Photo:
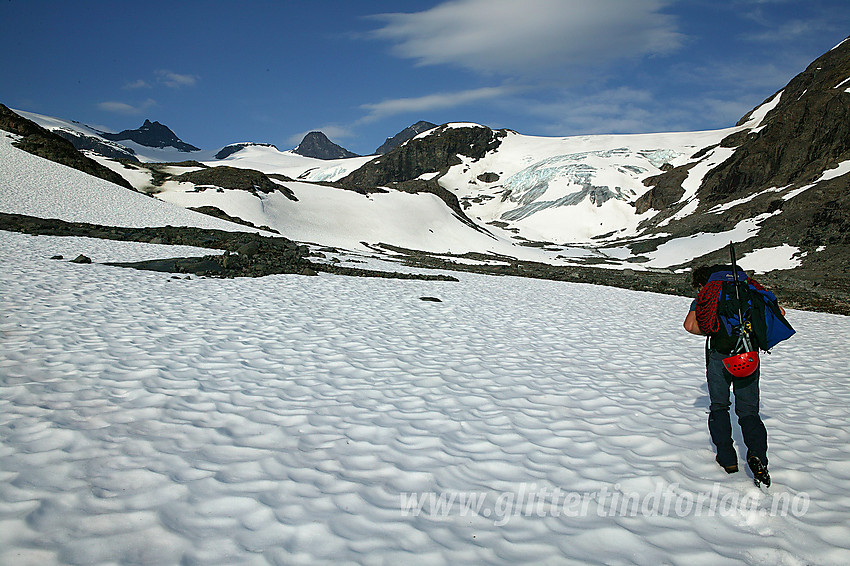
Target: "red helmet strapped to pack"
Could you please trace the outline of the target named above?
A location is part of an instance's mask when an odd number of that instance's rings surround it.
[[[723,359],[723,363],[729,373],[738,378],[744,378],[750,376],[759,367],[759,358],[758,351],[750,351],[728,357]]]
[[[745,322],[741,305],[741,299],[739,289],[738,269],[735,254],[734,245],[730,241],[730,253],[732,265],[732,270],[736,296],[738,303],[738,320],[740,325],[738,329],[738,343],[734,351],[740,352],[723,359],[724,366],[729,373],[737,378],[744,378],[753,374],[759,365],[758,349],[752,347],[750,336],[752,330],[750,322]]]

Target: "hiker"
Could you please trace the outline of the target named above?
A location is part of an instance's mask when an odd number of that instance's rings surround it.
[[[730,416],[730,385],[735,394],[735,410],[747,450],[747,462],[753,472],[755,480],[769,486],[770,480],[767,470],[767,431],[759,415],[759,380],[760,374],[757,352],[747,352],[752,355],[749,360],[755,367],[745,368],[741,371],[732,370],[737,376],[730,372],[729,357],[737,353],[735,339],[723,333],[721,324],[717,324],[718,331],[710,333],[702,330],[697,315],[698,298],[694,300],[682,326],[690,333],[706,337],[706,375],[710,401],[708,426],[711,438],[716,448],[716,462],[729,474],[738,472],[738,458],[732,442],[732,428]],[[765,291],[736,267],[716,265],[697,267],[692,274],[692,284],[699,292],[708,286],[710,281],[722,281],[725,275],[727,281],[746,281]],[[720,286],[725,283],[717,282],[714,295],[706,293],[707,297],[698,296],[703,304],[711,300],[714,315],[718,314],[717,303],[721,300]],[[773,305],[784,317],[785,311],[776,304],[775,297],[771,294]],[[738,377],[743,373],[750,373],[744,377]],[[729,278],[734,272],[736,279]]]

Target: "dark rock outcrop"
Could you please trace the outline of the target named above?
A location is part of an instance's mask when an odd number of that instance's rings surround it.
[[[783,89],[779,103],[763,118],[761,131],[748,133],[744,139],[725,141],[721,145],[737,146],[737,150],[731,158],[708,173],[699,191],[700,196],[712,203],[746,195],[754,189],[810,183],[816,179],[827,169],[850,158],[850,83],[839,87],[850,75],[850,41],[846,41],[813,62],[806,70],[798,75]],[[750,118],[749,113],[739,124]]]
[[[403,130],[392,137],[387,139],[380,147],[375,150],[375,155],[383,155],[419,134],[426,131],[437,127],[437,125],[426,121],[419,121]]]
[[[0,229],[30,234],[85,237],[173,245],[193,246],[225,251],[226,253],[187,258],[182,257],[133,262],[114,262],[109,265],[147,270],[221,277],[257,277],[282,273],[312,275],[322,272],[352,276],[446,281],[458,281],[453,277],[441,274],[417,274],[375,271],[309,261],[310,249],[284,237],[268,237],[248,232],[229,232],[220,230],[170,226],[140,228],[114,227],[34,217],[0,212]]]
[[[295,153],[303,156],[326,160],[358,157],[358,155],[345,149],[329,140],[326,135],[318,131],[307,133],[302,141],[293,151]]]
[[[0,104],[0,129],[19,135],[21,139],[12,144],[18,148],[43,158],[74,168],[131,190],[136,190],[123,177],[79,152],[71,142],[25,118],[13,112],[4,105]]]
[[[202,206],[198,207],[186,207],[191,210],[231,222],[255,228],[274,233],[279,233],[278,231],[266,225],[258,226],[248,221],[229,215],[219,208],[212,206]]]
[[[703,232],[720,233],[728,230],[743,220],[758,218],[758,231],[736,246],[741,256],[753,250],[788,245],[798,249],[796,257],[800,265],[793,270],[794,276],[828,288],[846,290],[850,278],[850,173],[823,180],[822,175],[850,158],[850,43],[849,39],[816,60],[787,84],[776,96],[775,106],[763,116],[757,128],[741,130],[721,141],[720,146],[736,149],[730,157],[706,173],[696,194],[698,204],[694,213],[661,225],[682,208],[682,182],[695,162],[709,154],[713,147],[697,152],[690,163],[645,180],[653,188],[634,203],[638,213],[655,208],[659,213],[641,225],[650,236],[654,226],[667,235],[655,244],[674,237],[684,237]],[[716,251],[696,259],[691,263],[717,263],[725,260],[723,251]],[[742,126],[751,119],[754,109],[737,124]],[[711,210],[721,204],[726,205],[721,209]],[[630,245],[634,253],[638,245]]]
[[[133,150],[113,142],[105,141],[97,137],[83,134],[79,132],[60,129],[54,129],[53,133],[71,142],[76,149],[83,151],[90,151],[111,159],[118,160],[124,160],[139,163]]]
[[[382,186],[414,180],[424,174],[442,172],[453,166],[461,163],[460,155],[476,159],[483,158],[485,154],[498,148],[507,131],[494,131],[484,126],[465,126],[461,127],[444,125],[428,135],[420,138],[414,139],[367,163],[339,181],[340,184],[355,187],[371,187]]]
[[[158,148],[172,147],[183,152],[199,151],[199,148],[191,145],[180,140],[172,130],[166,126],[156,121],[152,122],[146,119],[144,123],[140,128],[132,130],[124,130],[116,134],[104,133],[102,135],[106,140],[119,141],[129,140],[147,147]]]
[[[663,210],[677,202],[685,194],[682,184],[687,177],[689,171],[695,164],[690,163],[661,174],[644,179],[644,185],[654,187],[635,201],[636,213],[642,214],[651,209]]]
[[[254,193],[263,193],[267,194],[276,191],[282,192],[291,200],[296,200],[293,193],[281,185],[273,181],[261,171],[223,166],[216,166],[182,174],[171,179],[175,181],[192,183],[199,186],[218,187],[225,189],[245,190]]]
[[[411,193],[426,192],[434,194],[443,200],[461,220],[474,229],[486,233],[484,229],[473,222],[466,216],[455,194],[441,186],[436,179],[419,179],[425,173],[445,173],[450,167],[461,163],[460,155],[476,159],[483,158],[487,152],[497,149],[507,131],[494,131],[484,126],[459,126],[445,125],[426,136],[412,140],[367,163],[337,182],[339,186],[361,191],[376,187],[385,187]]]

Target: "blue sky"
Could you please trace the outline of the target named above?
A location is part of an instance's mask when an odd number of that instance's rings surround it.
[[[113,131],[137,127],[147,118],[165,123],[187,142],[210,150],[239,140],[273,143],[283,150],[294,147],[307,131],[320,130],[349,150],[368,155],[388,137],[420,119],[433,122],[470,121],[542,136],[696,130],[728,127],[783,86],[812,61],[850,35],[850,3],[845,0],[693,0],[434,0],[194,1],[0,0],[0,102],[10,107],[78,121]]]

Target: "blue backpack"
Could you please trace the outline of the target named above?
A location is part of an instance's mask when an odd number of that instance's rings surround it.
[[[768,351],[780,342],[791,337],[796,332],[782,314],[779,308],[776,296],[740,270],[737,273],[737,284],[734,272],[730,270],[713,272],[704,290],[709,297],[703,300],[709,300],[716,296],[716,315],[718,323],[713,324],[717,331],[712,333],[712,346],[720,351],[731,352],[735,345],[742,322],[750,325],[754,346],[761,350]],[[744,318],[740,320],[739,312]]]

